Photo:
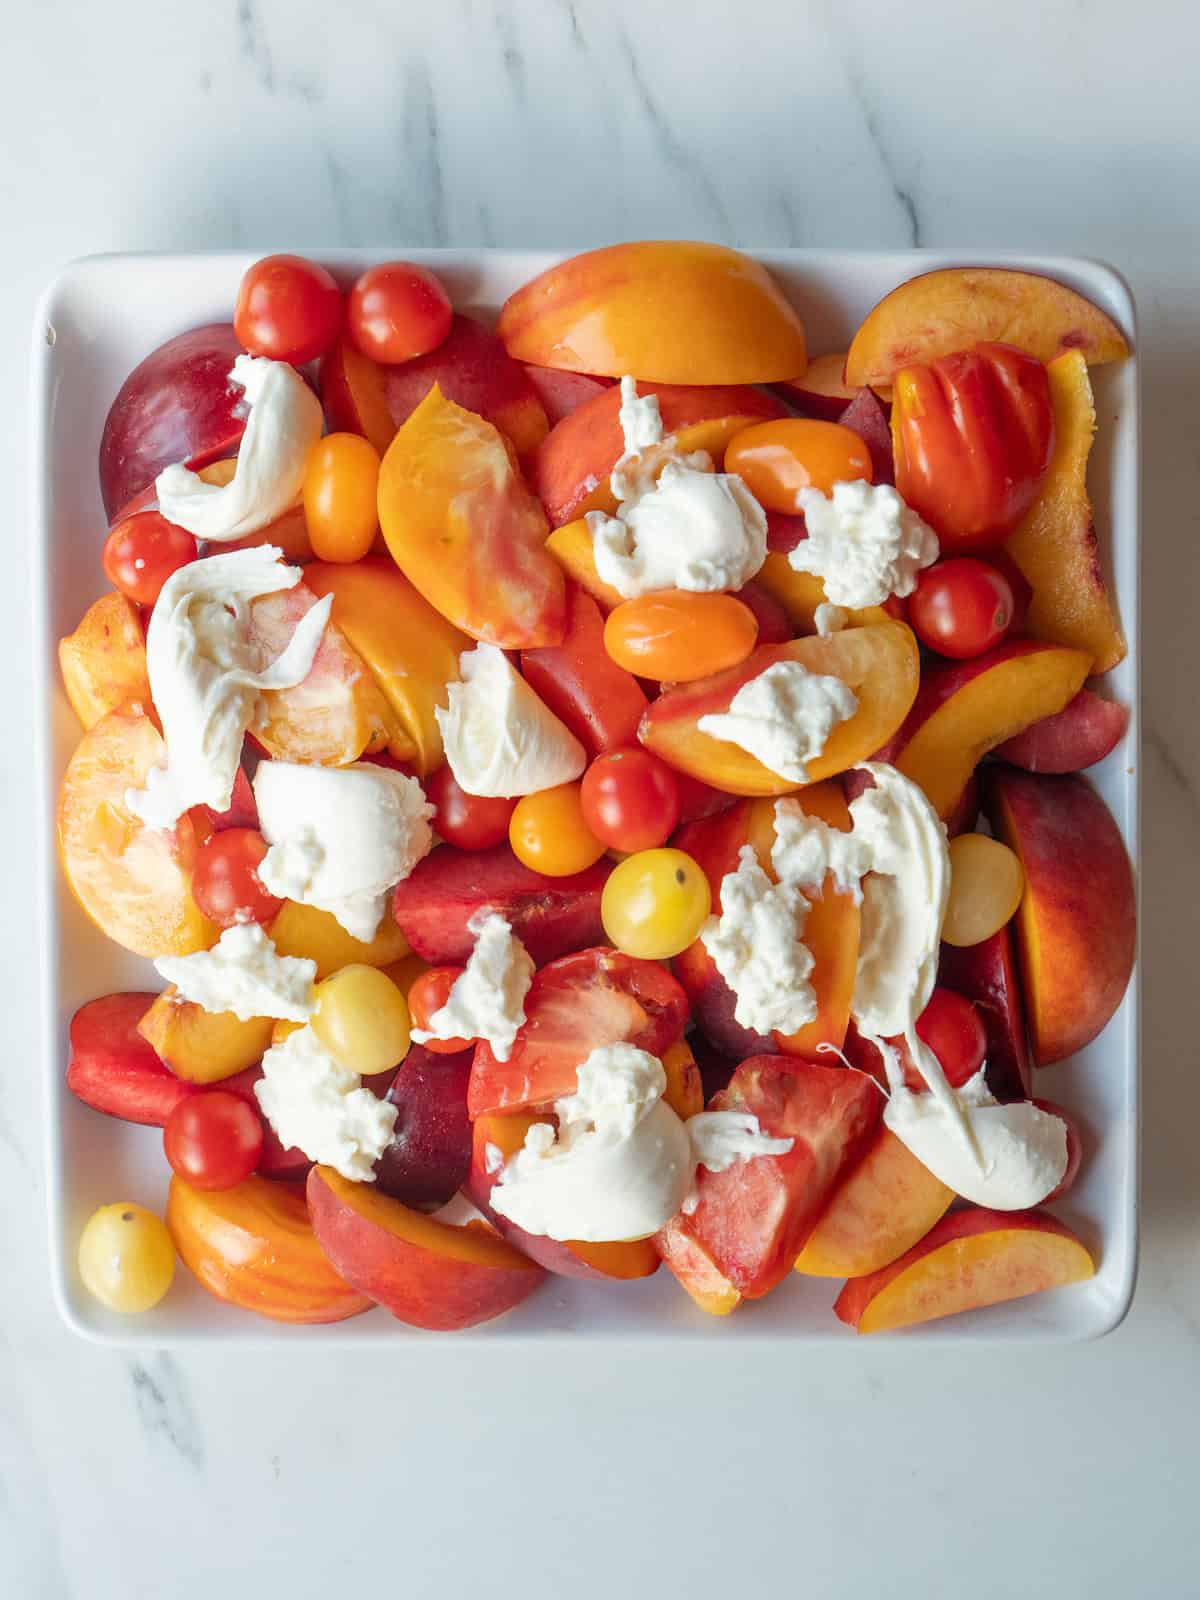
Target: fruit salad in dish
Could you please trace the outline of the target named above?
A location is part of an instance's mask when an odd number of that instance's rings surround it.
[[[229,287],[232,321],[185,329],[146,356],[114,397],[100,444],[97,562],[108,584],[59,647],[63,687],[82,729],[62,780],[56,824],[63,875],[81,909],[115,943],[152,963],[156,987],[89,999],[71,1021],[66,1085],[93,1111],[156,1129],[170,1177],[164,1216],[126,1197],[120,1170],[78,1241],[81,1281],[113,1311],[153,1315],[181,1266],[218,1300],[282,1323],[331,1323],[379,1307],[409,1326],[454,1331],[496,1319],[565,1274],[615,1296],[660,1271],[697,1315],[745,1317],[794,1273],[827,1280],[830,1317],[865,1335],[1075,1284],[1095,1273],[1093,1250],[1056,1210],[1084,1160],[1079,1106],[1043,1098],[1035,1074],[1087,1046],[1121,1005],[1136,954],[1134,877],[1118,827],[1084,772],[1119,749],[1130,716],[1103,684],[1127,648],[1104,578],[1086,478],[1096,419],[1088,368],[1129,355],[1115,322],[1063,283],[1010,268],[929,271],[893,289],[841,350],[810,355],[799,313],[761,263],[715,244],[645,241],[586,252],[543,271],[487,319],[456,308],[434,272],[389,260],[346,282],[301,256],[268,256]]]

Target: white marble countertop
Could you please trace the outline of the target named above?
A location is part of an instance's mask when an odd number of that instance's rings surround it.
[[[0,1594],[7,1600],[323,1598],[364,1584],[414,1596],[766,1593],[1121,1597],[1195,1594],[1198,1280],[1195,1171],[1200,1085],[1192,1011],[1200,933],[1200,740],[1196,720],[1195,604],[1200,591],[1200,433],[1197,422],[1200,137],[1194,71],[1200,31],[1190,0],[973,6],[926,0],[449,0],[423,5],[347,0],[331,10],[302,0],[59,0],[10,17],[0,61],[0,195],[8,245],[0,356],[9,380],[0,455],[9,554],[0,625],[9,735],[0,744],[8,914],[0,931],[8,1057],[0,1088],[0,1201],[7,1223],[0,1334]],[[1104,256],[1128,274],[1140,301],[1145,397],[1145,1174],[1141,1287],[1125,1326],[1098,1345],[1058,1349],[821,1347],[769,1386],[735,1347],[537,1351],[433,1341],[399,1359],[369,1350],[335,1371],[328,1352],[130,1356],[78,1342],[57,1323],[45,1272],[39,1062],[26,1001],[31,989],[24,444],[28,328],[35,295],[59,263],[89,251],[362,244],[582,244],[666,233],[775,245],[1026,247]]]

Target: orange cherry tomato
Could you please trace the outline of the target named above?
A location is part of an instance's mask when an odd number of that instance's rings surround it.
[[[303,505],[310,541],[317,560],[336,563],[351,563],[368,554],[378,529],[377,495],[381,456],[367,439],[354,433],[333,433],[319,440],[309,456],[303,487]]]
[[[797,496],[802,489],[816,489],[828,496],[836,482],[874,479],[870,451],[858,433],[837,423],[801,418],[785,418],[753,425],[736,435],[727,448],[724,461],[725,471],[740,475],[756,498],[769,512],[794,513],[801,509]]]
[[[649,594],[623,602],[610,613],[604,627],[604,643],[611,659],[628,672],[657,681],[693,681],[742,663],[756,647],[759,626],[752,609],[730,594],[669,590]]]
[[[605,853],[606,845],[591,832],[584,818],[580,782],[571,782],[525,796],[519,800],[510,821],[509,840],[514,853],[525,866],[546,876],[563,877],[584,871]]]
[[[444,1006],[457,979],[465,969],[456,965],[429,968],[416,978],[409,989],[407,999],[412,1028],[427,1031],[434,1014]],[[431,1039],[424,1042],[424,1048],[435,1054],[454,1054],[469,1048],[472,1041],[457,1037],[445,1039]]]

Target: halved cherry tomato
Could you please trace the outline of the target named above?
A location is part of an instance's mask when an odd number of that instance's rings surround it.
[[[756,498],[768,511],[792,513],[800,511],[799,492],[811,488],[828,495],[837,481],[873,480],[871,454],[859,434],[837,423],[801,418],[785,418],[753,425],[735,436],[725,452],[725,470],[742,477]]]
[[[607,752],[594,760],[582,779],[580,796],[584,821],[594,836],[608,847],[624,852],[642,851],[665,843],[680,819],[679,783],[673,770],[649,752],[635,746]]]
[[[1010,582],[994,565],[976,558],[964,557],[939,562],[923,571],[908,602],[908,619],[920,639],[930,649],[953,659],[965,659],[979,655],[999,644],[1011,627],[1014,611],[1014,598]]]
[[[250,354],[301,365],[322,355],[331,346],[341,326],[343,311],[342,294],[331,274],[320,264],[296,255],[281,254],[263,258],[245,272],[239,288],[233,326],[239,342]]]
[[[331,433],[317,442],[308,458],[303,487],[304,516],[313,551],[319,561],[349,563],[363,558],[370,550],[378,528],[377,499],[380,457],[370,441],[356,433]]]
[[[630,599],[615,607],[604,623],[604,644],[610,658],[625,671],[658,681],[692,681],[740,664],[751,653],[757,641],[758,625],[752,610],[731,594],[666,590]]]
[[[283,902],[268,892],[259,878],[257,870],[269,848],[262,834],[254,829],[230,828],[214,834],[197,853],[192,883],[192,895],[198,907],[211,921],[224,929],[246,920],[265,924],[276,916]]]
[[[604,619],[595,599],[577,584],[567,583],[567,632],[561,644],[522,651],[521,670],[527,682],[592,755],[632,742],[649,701],[632,674],[641,668],[626,669],[625,664],[617,662],[606,648],[607,633]]]
[[[509,840],[514,853],[525,866],[548,877],[565,877],[584,871],[604,854],[606,845],[592,833],[584,817],[581,801],[581,784],[571,782],[525,796],[518,800],[509,824]]]
[[[947,988],[936,987],[916,1024],[916,1033],[937,1058],[950,1085],[959,1088],[977,1073],[983,1063],[987,1045],[986,1032],[978,1010],[969,999]],[[916,1092],[927,1087],[923,1075],[905,1059],[905,1080],[908,1087]]]
[[[1054,445],[1054,418],[1045,366],[1038,359],[1011,346],[986,342],[929,363],[900,369],[894,380],[892,427],[897,489],[903,498],[938,532],[944,554],[968,553],[999,543],[1012,532],[1036,498],[1046,473]]]
[[[176,1107],[164,1125],[164,1150],[172,1171],[194,1187],[206,1190],[230,1189],[255,1171],[264,1147],[264,1124],[260,1114],[243,1095],[215,1090],[193,1096]]]
[[[102,556],[104,571],[115,588],[136,604],[153,607],[166,580],[179,569],[197,559],[199,545],[192,534],[170,522],[154,509],[135,513],[116,524],[106,539]]]
[[[556,959],[536,973],[525,999],[526,1018],[507,1062],[498,1061],[485,1040],[477,1044],[467,1105],[473,1119],[487,1111],[546,1106],[576,1090],[578,1065],[597,1047],[625,1041],[658,1056],[681,1036],[688,1017],[688,1002],[680,985],[661,965],[597,947]]]
[[[439,836],[449,844],[466,851],[483,851],[508,839],[510,821],[516,805],[516,799],[474,796],[468,793],[458,784],[448,764],[443,764],[432,773],[425,782],[426,798],[435,809],[434,826]]]
[[[449,334],[453,314],[450,300],[438,278],[424,267],[399,261],[378,264],[361,275],[350,290],[347,325],[354,343],[363,354],[380,363],[396,364],[425,354],[437,348]]]
[[[445,1005],[454,984],[464,969],[456,966],[431,967],[416,978],[409,989],[407,999],[412,1028],[425,1031],[429,1030],[431,1017]],[[453,1054],[468,1049],[472,1041],[456,1037],[446,1039],[431,1039],[424,1041],[424,1048],[436,1054]]]

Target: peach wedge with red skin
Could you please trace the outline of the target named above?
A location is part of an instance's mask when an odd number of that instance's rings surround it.
[[[329,1167],[316,1166],[307,1179],[308,1204],[316,1239],[335,1270],[354,1288],[409,1325],[437,1331],[455,1331],[489,1321],[520,1304],[544,1281],[544,1271],[481,1222],[456,1227],[406,1207],[369,1184],[352,1183]]]
[[[891,1330],[987,1306],[1085,1280],[1094,1275],[1094,1263],[1086,1248],[1066,1225],[1042,1211],[1017,1213],[971,1208],[950,1213],[905,1254],[877,1272],[848,1280],[834,1306],[837,1317],[861,1334]]]
[[[321,360],[318,371],[318,386],[330,431],[341,431],[355,433],[367,438],[382,457],[396,432],[396,425],[387,402],[384,368],[359,351],[347,334],[343,333]]]
[[[794,380],[777,384],[776,388],[788,402],[804,415],[815,419],[835,422],[839,420],[849,404],[857,398],[861,388],[844,382],[846,352],[837,352],[813,358],[802,376]]]
[[[937,982],[971,1000],[981,1015],[986,1035],[986,1082],[991,1093],[1001,1102],[1019,1101],[1032,1097],[1032,1066],[1027,1039],[1023,1000],[1017,974],[1011,923],[977,945],[957,947],[942,943]]]
[[[847,385],[889,385],[898,369],[917,363],[927,363],[985,340],[1011,344],[1048,363],[1064,351],[1077,350],[1089,364],[1125,359],[1130,350],[1122,332],[1108,315],[1066,285],[1044,275],[1006,269],[967,267],[943,269],[920,275],[899,286],[878,303],[858,329],[846,357],[844,380]]]
[[[1055,774],[1078,772],[1098,763],[1115,749],[1127,730],[1130,718],[1128,707],[1103,698],[1085,687],[1058,713],[1032,725],[1020,734],[998,746],[994,753],[999,759],[1028,771]]]
[[[994,833],[1018,853],[1025,876],[1025,889],[1015,922],[1019,959],[1035,1062],[1041,1067],[1073,1055],[1101,1032],[1121,1002],[1131,974],[1136,950],[1136,896],[1131,865],[1119,829],[1104,803],[1083,777],[1040,776],[998,766],[987,776],[986,809]]]
[[[147,671],[144,630],[137,607],[121,593],[113,592],[101,596],[88,609],[75,631],[61,639],[58,646],[59,663],[67,698],[85,730],[92,728],[102,717],[129,701],[149,706],[151,697]]]
[[[742,664],[714,676],[669,689],[651,704],[638,732],[642,744],[678,770],[730,793],[749,796],[785,794],[799,785],[774,773],[737,745],[700,731],[698,724],[703,716],[726,712],[739,689],[778,661],[796,661],[813,673],[836,675],[854,691],[859,703],[854,715],[834,728],[822,753],[808,764],[810,783],[830,777],[871,756],[900,728],[916,697],[919,677],[918,651],[912,631],[904,623],[882,622],[822,638],[816,636],[758,648]]]
[[[229,1012],[210,1012],[194,1001],[181,999],[173,985],[157,997],[138,1024],[138,1032],[179,1079],[201,1084],[214,1083],[234,1075],[257,1063],[271,1043],[273,1024],[271,1018],[252,1018],[244,1020]]]
[[[724,246],[684,241],[641,241],[594,249],[553,266],[512,295],[501,310],[497,331],[511,354],[522,362],[611,377],[629,374],[642,381],[705,385],[764,383],[797,378],[808,365],[803,323],[766,270],[748,256]]]

